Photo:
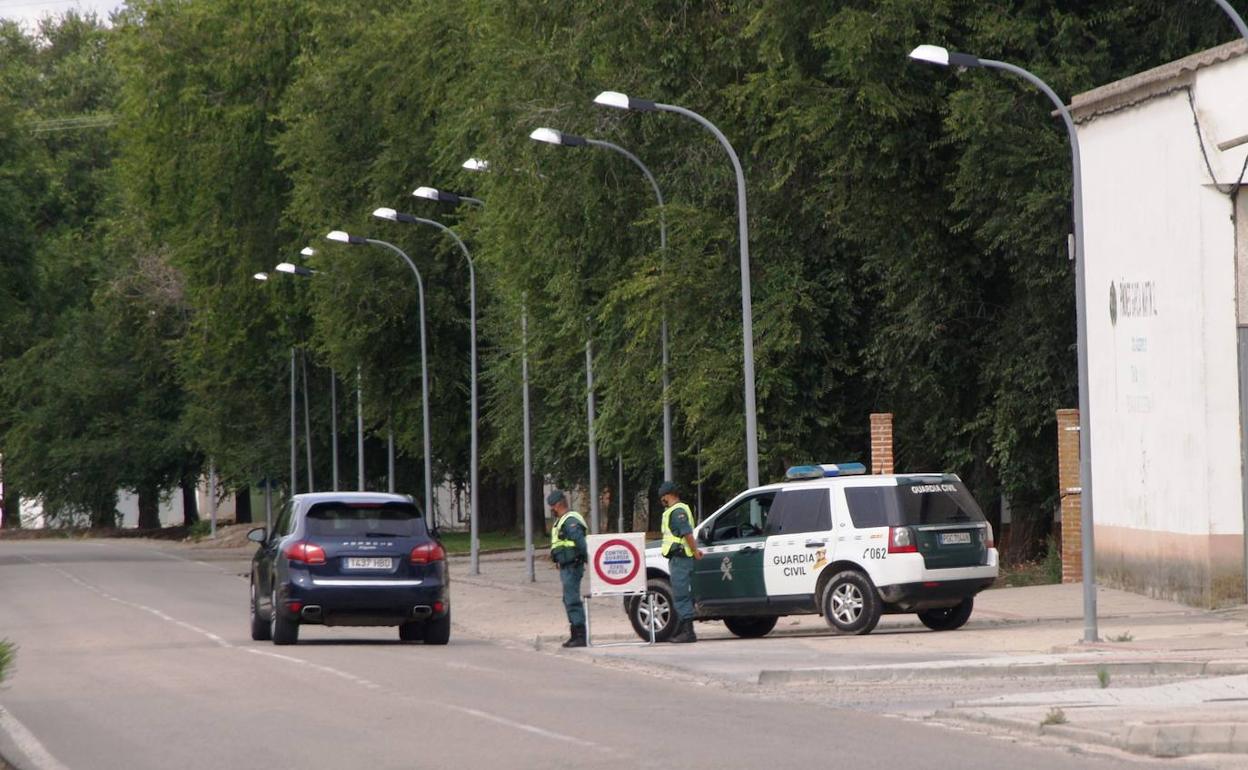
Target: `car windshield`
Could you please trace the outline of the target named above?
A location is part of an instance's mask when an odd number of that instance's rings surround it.
[[[981,522],[986,519],[977,503],[961,482],[938,477],[898,478],[898,486],[849,487],[845,491],[847,504],[855,527],[860,528],[888,526],[903,526]]]
[[[424,534],[423,523],[419,509],[409,503],[345,503],[335,502],[316,505],[308,513],[306,518],[308,534],[312,536],[341,537],[410,537]]]

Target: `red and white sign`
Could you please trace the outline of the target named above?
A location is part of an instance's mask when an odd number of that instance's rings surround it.
[[[590,596],[603,596],[645,593],[646,577],[644,566],[645,533],[618,533],[620,534],[590,535],[586,538],[590,569]]]

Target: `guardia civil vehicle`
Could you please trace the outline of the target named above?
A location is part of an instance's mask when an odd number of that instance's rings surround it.
[[[697,524],[694,535],[704,556],[694,566],[693,589],[696,620],[721,620],[738,637],[760,637],[772,631],[781,615],[820,614],[837,634],[870,634],[883,614],[914,613],[931,630],[953,630],[965,624],[972,613],[975,595],[992,584],[998,575],[998,556],[991,527],[959,476],[948,474],[867,475],[859,462],[792,467],[783,482],[746,490]],[[668,563],[656,542],[646,549],[647,591],[653,595],[656,639],[664,640],[675,631]],[[633,628],[643,639],[649,639],[650,604],[641,598],[631,598],[624,605]]]

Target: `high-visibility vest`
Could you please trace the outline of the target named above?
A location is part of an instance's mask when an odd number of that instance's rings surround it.
[[[578,522],[584,529],[588,529],[585,521],[581,514],[575,511],[568,511],[559,518],[551,531],[551,553],[560,548],[576,547],[575,541],[562,538],[562,529],[566,521],[571,518]]]
[[[693,551],[684,538],[673,534],[670,528],[670,516],[674,511],[683,510],[691,527],[695,526],[696,522],[694,515],[688,505],[682,502],[677,502],[663,512],[661,521],[662,539],[661,553],[667,556],[670,552],[670,546],[677,544],[682,546],[686,556],[693,557]]]

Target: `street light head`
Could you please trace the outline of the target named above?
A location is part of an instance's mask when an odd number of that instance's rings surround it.
[[[353,236],[344,231],[337,230],[329,232],[326,236],[327,240],[356,245],[368,243],[366,239],[357,236]]]
[[[441,195],[439,190],[432,187],[422,186],[413,191],[412,195],[416,197],[437,201],[441,200]]]
[[[276,271],[284,273],[306,277],[310,277],[315,275],[315,271],[305,267],[300,266],[287,262],[279,263],[275,268]]]
[[[317,252],[313,247],[309,246],[305,246],[300,252],[301,255],[305,257],[310,257],[314,256]]]
[[[541,142],[556,145],[572,147],[585,145],[587,141],[583,138],[575,135],[568,134],[558,130],[544,127],[536,129],[529,134],[529,138]]]
[[[277,265],[275,269],[279,272],[294,274],[296,273],[296,266],[293,264],[288,262],[284,262]]]
[[[982,66],[979,59],[975,56],[953,52],[943,47],[934,45],[924,44],[913,49],[908,56],[913,59],[943,66],[976,67]]]
[[[382,207],[375,209],[372,213],[373,216],[381,219],[385,219],[398,222],[398,213],[395,209]]]
[[[467,170],[477,172],[483,172],[488,171],[490,165],[488,161],[477,158],[470,158],[463,162],[462,167]]]
[[[603,106],[638,111],[652,111],[656,109],[654,101],[632,98],[625,94],[613,91],[602,91],[594,99],[595,103]]]
[[[267,281],[269,277],[267,273],[263,272],[258,272],[253,275],[254,279],[258,281]]]

